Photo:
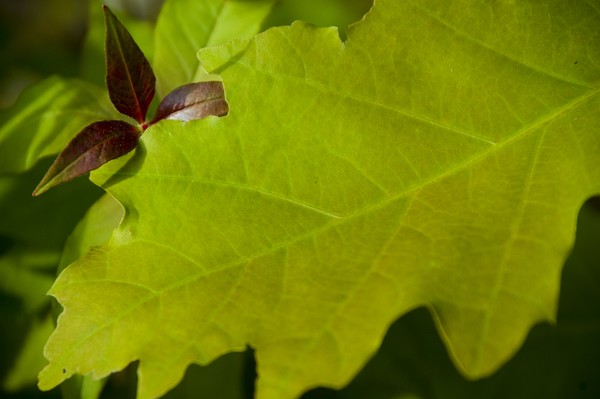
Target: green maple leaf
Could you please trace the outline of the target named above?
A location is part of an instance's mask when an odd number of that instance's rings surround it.
[[[40,387],[49,389],[76,372],[102,377],[139,358],[139,398],[157,397],[178,383],[189,363],[207,364],[224,353],[255,347],[258,371],[257,398],[291,398],[316,385],[343,387],[377,349],[389,324],[412,308],[427,306],[454,361],[465,375],[476,378],[492,373],[517,351],[533,323],[554,320],[562,264],[572,245],[577,211],[585,199],[600,192],[600,15],[598,2],[493,3],[379,0],[365,20],[349,29],[347,43],[340,42],[336,29],[319,29],[300,23],[267,31],[251,40],[201,51],[200,58],[206,71],[221,74],[230,108],[229,116],[185,123],[164,121],[148,129],[135,153],[104,166],[91,176],[122,203],[128,213],[108,244],[95,249],[63,271],[50,292],[65,307],[45,352],[50,364],[40,375]]]

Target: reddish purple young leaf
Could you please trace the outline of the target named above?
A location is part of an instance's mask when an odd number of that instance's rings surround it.
[[[36,196],[62,183],[66,182],[97,168],[104,164],[129,152],[135,148],[141,134],[139,128],[123,121],[114,120],[94,122],[83,129],[65,148],[57,157],[32,194]]]
[[[165,97],[159,105],[152,123],[155,123],[163,119],[179,120],[185,122],[206,117],[210,115],[223,116],[228,113],[228,105],[224,97],[224,91],[222,82],[215,81],[186,84],[175,89]]]
[[[105,51],[106,55],[106,81],[110,99],[118,111],[133,118],[140,123],[144,122],[148,108],[154,96],[156,79],[148,61],[127,30],[118,20],[108,7],[103,6],[106,29]]]

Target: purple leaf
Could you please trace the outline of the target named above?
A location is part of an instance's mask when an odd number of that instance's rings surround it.
[[[191,120],[200,119],[210,115],[221,116],[228,114],[228,105],[224,97],[224,91],[222,82],[216,81],[204,82],[186,84],[175,89],[165,97],[159,105],[152,123],[155,123],[163,119],[169,119],[182,121],[186,122]]]
[[[106,81],[110,99],[117,110],[141,123],[145,121],[146,114],[155,92],[155,76],[148,61],[127,30],[118,20],[108,7],[103,6],[106,29],[105,49],[106,53]]]
[[[68,181],[97,168],[109,161],[124,155],[135,148],[141,134],[140,128],[125,122],[115,120],[94,122],[83,129],[65,148],[57,157],[33,193],[35,197],[53,187]]]

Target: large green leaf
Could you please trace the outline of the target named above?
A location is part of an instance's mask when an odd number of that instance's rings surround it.
[[[54,76],[47,79],[27,89],[12,108],[3,111],[0,117],[0,174],[21,172],[30,169],[40,158],[58,153],[83,127],[94,121],[101,119],[114,119],[120,116],[109,101],[106,90],[94,85],[74,79],[65,79]]]
[[[196,55],[197,51],[204,47],[218,45],[234,39],[246,39],[251,37],[259,31],[261,25],[273,6],[276,0],[207,0],[203,1],[187,0],[168,0],[163,7],[157,23],[155,37],[155,56],[153,64],[154,71],[157,77],[157,91],[163,97],[177,87],[198,79],[199,65]]]
[[[190,362],[206,364],[225,352],[255,347],[258,371],[257,398],[289,398],[318,385],[339,387],[347,383],[378,347],[388,326],[399,316],[416,307],[427,304],[455,364],[470,378],[490,375],[519,348],[532,324],[555,317],[561,267],[572,244],[577,211],[586,198],[600,191],[600,46],[600,13],[588,2],[549,1],[541,8],[534,1],[485,3],[379,0],[366,19],[349,30],[347,43],[341,43],[336,29],[319,29],[300,23],[270,30],[245,43],[237,42],[200,52],[205,70],[222,75],[231,114],[185,124],[166,120],[147,130],[136,152],[91,174],[125,206],[127,215],[107,245],[94,250],[64,271],[50,291],[65,308],[45,353],[51,363],[40,375],[40,387],[50,388],[74,373],[104,376],[139,358],[139,398],[156,397],[177,383]]]

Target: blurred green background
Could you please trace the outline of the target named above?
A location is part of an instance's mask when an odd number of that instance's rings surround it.
[[[83,50],[85,38],[88,28],[89,6],[98,6],[99,1],[75,0],[0,0],[0,108],[6,107],[12,103],[23,88],[44,77],[54,74],[66,76],[79,76],[81,63],[80,55]],[[130,15],[139,20],[154,21],[164,0],[106,0],[107,4]]]

